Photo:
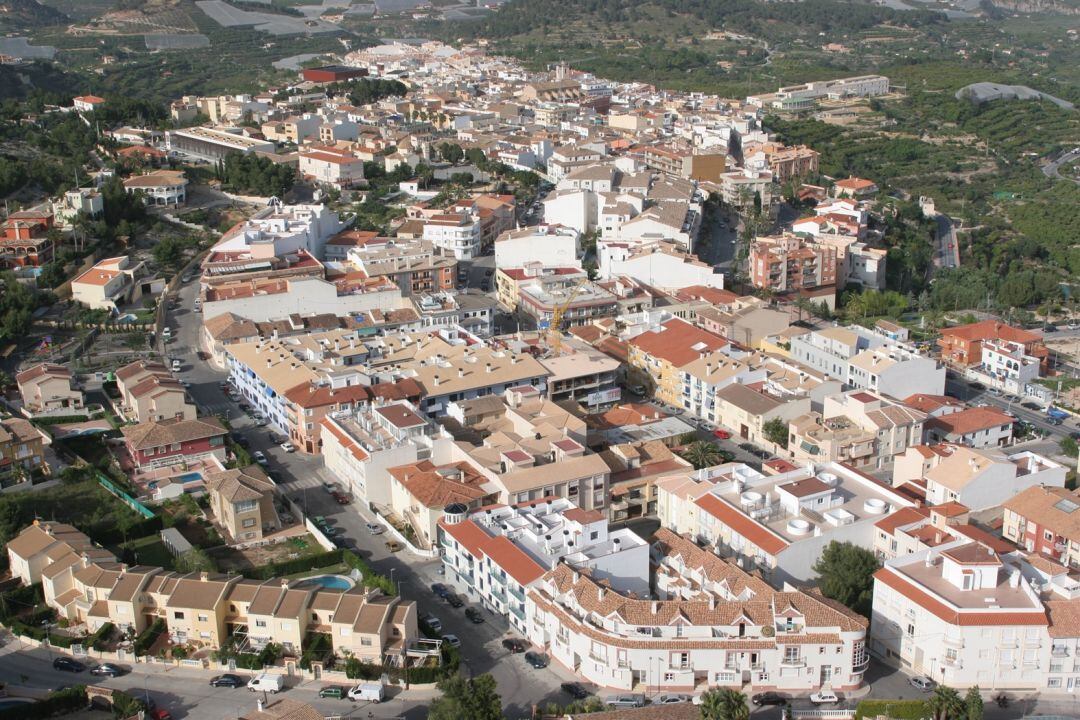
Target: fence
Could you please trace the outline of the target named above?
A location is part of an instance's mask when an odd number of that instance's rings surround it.
[[[131,508],[147,519],[151,519],[155,517],[154,513],[129,495],[118,487],[102,473],[96,473],[99,484],[107,491],[119,499]]]
[[[393,526],[385,516],[379,513],[375,513],[378,522],[384,526],[393,538],[405,546],[409,552],[422,557],[433,558],[438,558],[440,554],[437,549],[425,550],[416,546],[403,535],[397,528]]]

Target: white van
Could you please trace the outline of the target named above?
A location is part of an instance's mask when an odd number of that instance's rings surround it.
[[[284,687],[284,675],[262,673],[256,676],[249,681],[247,685],[248,689],[253,692],[260,691],[267,691],[273,694],[281,691]]]
[[[385,699],[385,694],[384,687],[381,683],[371,682],[361,683],[348,691],[348,698],[352,700],[366,700],[374,703],[378,703]]]

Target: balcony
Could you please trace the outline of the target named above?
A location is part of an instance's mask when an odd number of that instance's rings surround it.
[[[520,602],[524,602],[525,598],[524,593],[520,591],[508,586],[508,591],[509,595]]]
[[[1070,653],[1068,647],[1058,645],[1054,645],[1051,650],[1051,656],[1056,658],[1060,658],[1069,657]]]
[[[804,658],[788,658],[786,657],[782,659],[780,664],[785,667],[805,667],[806,663]]]
[[[953,648],[962,649],[964,646],[964,642],[962,638],[945,637],[942,642],[947,646]]]

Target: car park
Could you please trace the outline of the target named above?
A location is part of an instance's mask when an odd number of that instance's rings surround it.
[[[485,620],[480,611],[473,608],[467,608],[465,611],[465,616],[474,624],[481,624],[485,622]]]
[[[346,696],[347,690],[340,686],[325,686],[319,690],[318,695],[321,698],[343,699]]]
[[[525,655],[525,660],[529,665],[535,669],[542,669],[547,667],[549,663],[548,657],[545,654],[532,652],[527,652]]]
[[[71,658],[61,656],[54,659],[52,664],[54,669],[60,671],[78,673],[82,672],[87,669],[84,664]]]
[[[590,693],[581,685],[575,682],[566,682],[561,685],[561,690],[577,700],[582,700],[589,696]]]
[[[455,635],[451,634],[447,634],[442,636],[442,641],[452,647],[457,648],[461,647],[461,642],[459,638]]]
[[[216,687],[225,687],[236,688],[245,685],[243,678],[234,674],[221,674],[223,675],[214,676],[209,682],[210,685]]]
[[[909,682],[910,685],[923,692],[930,692],[935,685],[934,681],[927,677],[920,675],[910,677]]]

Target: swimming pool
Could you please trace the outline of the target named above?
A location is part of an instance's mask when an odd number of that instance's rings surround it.
[[[299,588],[304,587],[320,586],[325,589],[340,590],[349,590],[355,585],[354,581],[347,577],[339,575],[320,575],[302,579],[295,587]]]
[[[24,698],[6,698],[4,699],[0,699],[0,711],[5,710],[12,709],[19,706],[33,704],[35,701]]]
[[[185,483],[200,481],[203,479],[201,472],[190,472],[175,477],[174,480]]]

